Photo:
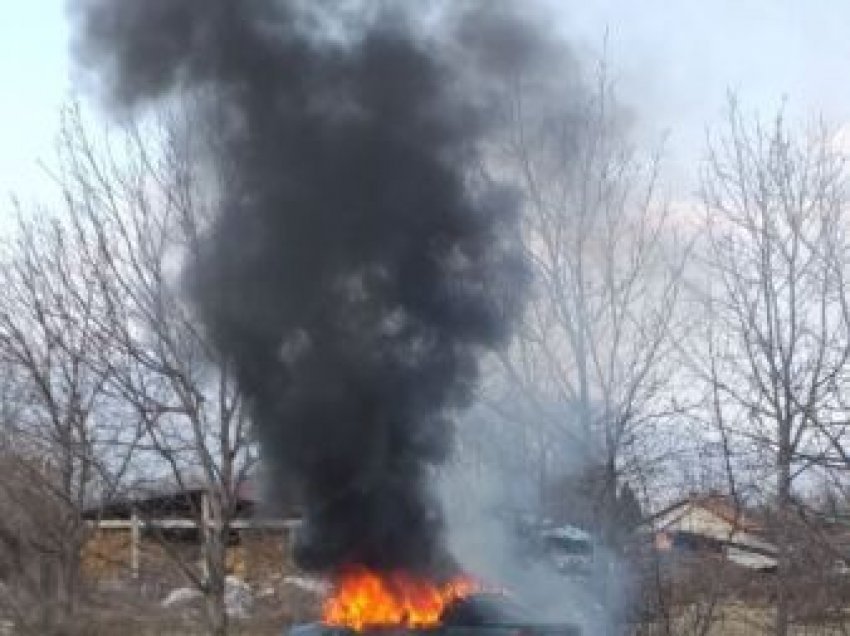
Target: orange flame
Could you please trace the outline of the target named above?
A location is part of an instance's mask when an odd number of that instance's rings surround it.
[[[333,593],[324,603],[322,621],[329,625],[346,627],[359,631],[366,628],[395,626],[413,628],[438,626],[444,609],[453,602],[465,597],[478,590],[478,584],[467,576],[458,576],[443,584],[438,584],[405,572],[377,573],[362,567],[356,567],[344,571],[336,581]]]

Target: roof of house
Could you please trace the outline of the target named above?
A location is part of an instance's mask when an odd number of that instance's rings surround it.
[[[172,484],[149,486],[138,486],[125,493],[120,497],[91,506],[84,511],[84,517],[90,519],[129,519],[134,510],[143,516],[174,517],[192,517],[199,514],[202,498],[207,489],[196,480],[187,482],[182,487]],[[250,517],[261,504],[260,489],[255,481],[247,480],[240,483],[236,488],[236,517]],[[285,505],[287,515],[291,516],[299,511],[296,504]]]
[[[115,499],[92,506],[84,511],[84,517],[92,519],[129,519],[134,511],[144,516],[171,517],[193,517],[200,513],[201,502],[205,489],[198,487],[176,489],[142,492],[137,491]],[[240,496],[237,500],[237,514],[246,513],[255,503],[251,500],[244,499]]]
[[[767,571],[775,569],[778,564],[778,560],[774,555],[770,555],[751,550],[746,547],[736,546],[729,546],[725,551],[726,558],[730,561],[740,566],[754,570]]]
[[[742,506],[738,505],[731,497],[716,493],[707,494],[693,494],[670,505],[649,517],[648,522],[658,530],[657,523],[660,520],[667,520],[668,524],[676,520],[693,508],[699,508],[707,511],[727,523],[735,529],[741,531],[758,533],[763,530],[762,525],[748,515]]]

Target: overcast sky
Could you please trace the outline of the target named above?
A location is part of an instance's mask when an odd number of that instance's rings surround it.
[[[642,0],[595,0],[591,2],[554,2],[563,8],[566,32],[582,46],[601,40],[607,26],[610,58],[618,73],[626,100],[638,111],[643,130],[670,130],[672,159],[690,166],[700,158],[707,125],[716,124],[722,114],[728,90],[736,91],[745,111],[770,116],[787,98],[787,111],[794,121],[802,123],[820,115],[837,127],[850,121],[850,3],[843,0]]]
[[[622,94],[636,111],[641,130],[651,135],[670,130],[670,161],[677,171],[686,171],[700,155],[705,127],[719,118],[728,87],[737,91],[746,109],[771,114],[786,96],[791,114],[800,120],[821,113],[832,123],[840,126],[850,121],[850,2],[843,0],[678,0],[551,0],[563,18],[563,28],[580,51],[599,50],[607,28],[609,57],[618,77]],[[0,28],[0,73],[3,79],[0,105],[0,193],[17,192],[26,203],[40,199],[48,186],[37,160],[51,157],[60,104],[71,95],[68,32],[63,0],[6,0]]]
[[[16,191],[23,199],[33,200],[44,188],[44,175],[37,165],[37,159],[50,157],[58,119],[58,108],[69,93],[67,42],[67,30],[64,12],[64,0],[5,0],[0,26],[0,92],[0,192],[3,196],[0,210],[5,210],[9,191]]]

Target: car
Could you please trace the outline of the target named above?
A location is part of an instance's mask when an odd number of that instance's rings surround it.
[[[448,607],[444,613],[439,627],[415,628],[388,626],[375,627],[361,630],[371,636],[571,636],[581,636],[580,629],[570,624],[539,622],[523,607],[504,594],[478,593],[460,600]],[[317,622],[297,625],[284,632],[283,636],[355,636],[358,632],[350,628],[329,625]]]

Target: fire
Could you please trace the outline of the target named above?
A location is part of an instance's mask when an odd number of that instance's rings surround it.
[[[322,621],[329,625],[348,627],[359,631],[365,628],[394,626],[416,628],[438,626],[444,609],[453,602],[478,591],[478,584],[468,576],[458,576],[441,585],[405,572],[377,573],[362,567],[347,569],[337,580],[332,594],[324,603]]]

